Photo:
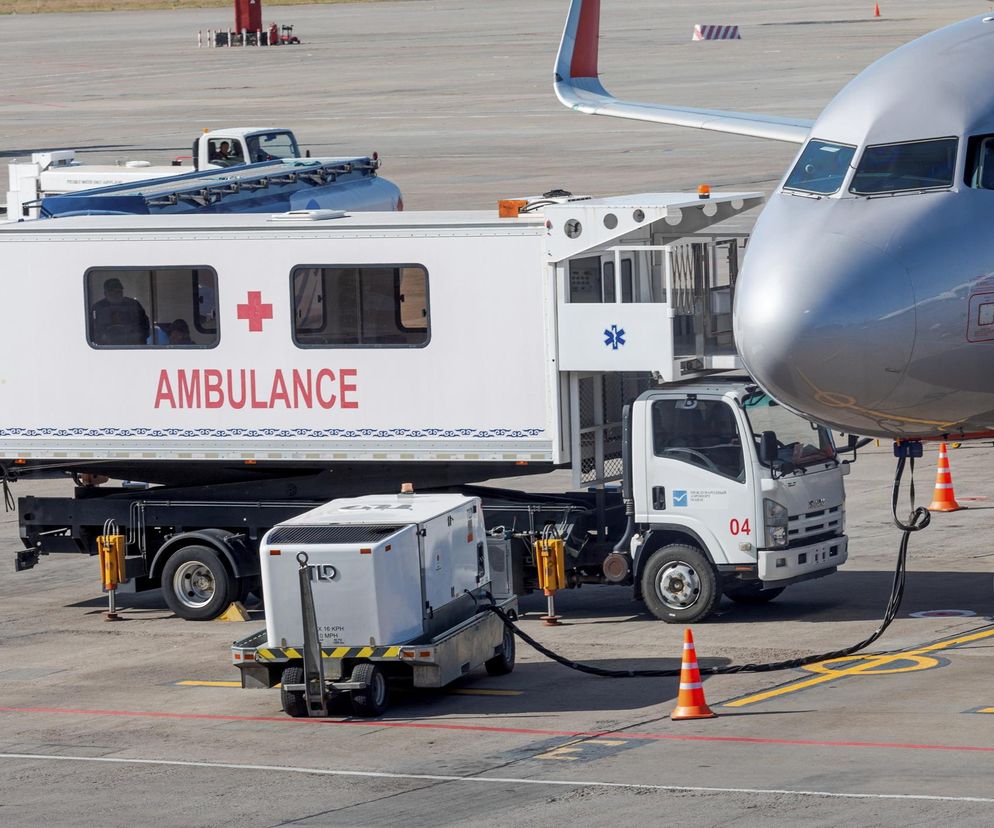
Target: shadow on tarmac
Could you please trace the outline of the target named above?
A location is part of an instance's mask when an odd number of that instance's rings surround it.
[[[636,678],[605,678],[573,671],[544,659],[538,662],[518,663],[512,673],[503,677],[491,677],[482,671],[477,671],[442,690],[423,689],[401,686],[394,688],[390,709],[384,720],[412,718],[493,715],[518,716],[525,720],[538,714],[601,711],[611,714],[621,711],[642,709],[658,704],[675,705],[679,686],[678,677]],[[681,660],[677,658],[599,659],[584,660],[585,664],[607,669],[679,669]],[[730,663],[727,658],[701,659],[701,667],[722,666]],[[350,716],[351,709],[346,700],[336,700],[336,714]],[[541,727],[541,723],[522,722],[522,726]],[[709,676],[701,678],[706,687]]]
[[[725,597],[707,623],[773,623],[789,621],[820,623],[860,620],[879,621],[883,616],[893,580],[893,571],[841,571],[825,578],[789,586],[781,596],[766,604],[756,605],[737,604]],[[908,572],[905,594],[898,617],[907,617],[910,613],[924,610],[955,609],[972,611],[982,618],[994,613],[994,572]],[[556,610],[565,620],[596,624],[654,620],[642,603],[631,598],[630,587],[586,586],[580,589],[560,591],[556,596]],[[545,597],[534,594],[520,598],[523,613],[545,615]]]
[[[822,579],[792,585],[780,596],[768,604],[742,605],[724,598],[708,623],[778,623],[788,621],[819,623],[862,620],[873,622],[882,618],[893,580],[893,571],[842,571]],[[908,572],[904,600],[898,617],[907,617],[910,613],[925,610],[955,609],[972,611],[981,619],[994,613],[994,572]],[[630,587],[588,585],[576,590],[562,590],[556,594],[556,610],[564,621],[595,625],[654,621],[642,602],[633,599]],[[170,612],[159,590],[139,593],[118,592],[118,604],[122,609]],[[538,593],[520,597],[520,610],[527,619],[546,613],[546,598]],[[107,608],[107,596],[98,596],[66,605],[75,608]],[[263,620],[262,605],[253,595],[244,603],[254,619]]]

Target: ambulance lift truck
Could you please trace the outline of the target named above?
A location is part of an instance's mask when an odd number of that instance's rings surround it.
[[[131,589],[163,588],[168,605],[184,619],[210,619],[260,584],[259,543],[269,528],[334,498],[398,491],[401,482],[481,497],[493,551],[511,550],[518,594],[536,583],[533,541],[551,535],[565,540],[567,584],[627,584],[659,619],[683,623],[706,617],[724,594],[738,601],[765,602],[793,582],[830,574],[847,559],[842,463],[828,433],[777,405],[741,373],[732,338],[731,313],[736,276],[746,237],[714,226],[762,202],[759,193],[711,194],[653,193],[607,198],[557,195],[502,203],[500,211],[361,213],[305,211],[271,215],[90,216],[0,225],[0,252],[9,272],[32,275],[0,282],[9,341],[31,342],[40,359],[7,360],[0,377],[0,472],[7,483],[34,474],[71,474],[78,484],[72,497],[21,497],[19,570],[33,568],[44,554],[93,551],[105,521],[112,518],[127,537],[126,569]],[[573,491],[542,495],[475,486],[482,481],[571,467]],[[149,484],[146,489],[94,484],[101,476]],[[127,327],[138,311],[142,307],[150,330],[136,334]],[[186,320],[190,337],[173,340],[176,319]]]

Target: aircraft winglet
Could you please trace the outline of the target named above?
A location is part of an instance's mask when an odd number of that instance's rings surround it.
[[[565,106],[584,113],[619,117],[803,144],[808,136],[814,121],[757,114],[622,101],[609,94],[600,82],[598,68],[598,54],[600,22],[600,0],[571,0],[568,15],[556,61],[554,87],[557,97]]]

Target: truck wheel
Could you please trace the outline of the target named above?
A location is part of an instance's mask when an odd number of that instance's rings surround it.
[[[281,678],[281,700],[283,709],[289,716],[297,718],[307,717],[308,713],[305,693],[301,691],[287,691],[286,684],[304,684],[304,672],[301,667],[291,666],[283,670]]]
[[[369,662],[362,662],[353,669],[351,681],[362,682],[367,686],[362,690],[355,690],[351,692],[351,701],[354,713],[359,716],[366,717],[380,716],[387,708],[389,701],[389,689],[386,678],[382,670],[376,665]]]
[[[501,646],[501,653],[485,661],[484,665],[488,674],[492,676],[506,675],[513,671],[515,664],[515,636],[509,627],[505,626]]]
[[[749,605],[755,605],[767,603],[773,600],[781,594],[787,587],[760,589],[754,586],[749,586],[726,590],[725,595],[730,599],[738,603]]]
[[[683,544],[672,544],[661,548],[651,555],[643,571],[641,582],[643,599],[650,612],[656,617],[669,623],[687,623],[701,620],[710,614],[720,599],[715,568],[705,554],[696,547]]]
[[[237,585],[220,558],[217,552],[205,546],[193,545],[181,549],[170,557],[164,566],[161,582],[165,600],[170,609],[179,617],[189,620],[210,620],[221,614],[237,594]]]

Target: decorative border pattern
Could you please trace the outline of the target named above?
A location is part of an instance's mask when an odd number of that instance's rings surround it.
[[[468,428],[452,429],[433,428],[415,429],[289,429],[268,428],[248,429],[228,429],[136,428],[132,429],[112,428],[7,428],[0,430],[0,438],[130,438],[134,437],[159,438],[339,438],[349,439],[370,438],[392,439],[397,438],[459,438],[482,439],[505,438],[534,438],[544,433],[544,429],[491,429],[485,430]]]

